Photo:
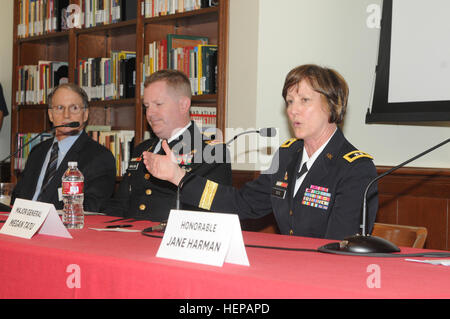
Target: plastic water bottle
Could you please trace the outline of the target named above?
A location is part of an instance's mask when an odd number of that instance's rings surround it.
[[[66,228],[71,229],[80,229],[84,227],[84,212],[83,208],[84,192],[84,177],[80,170],[77,167],[77,162],[68,162],[68,168],[65,172],[62,178],[62,193],[64,205],[62,221]]]

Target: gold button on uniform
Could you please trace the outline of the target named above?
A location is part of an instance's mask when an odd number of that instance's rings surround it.
[[[290,235],[293,235],[293,231],[292,228],[289,232]]]
[[[142,211],[146,209],[146,205],[142,204],[139,206],[140,211],[141,210]]]
[[[150,189],[146,189],[145,193],[147,194],[145,195],[151,195],[152,194],[152,190]]]
[[[293,215],[293,211],[291,209],[289,212],[290,216],[292,216]]]
[[[146,180],[150,179],[150,174],[148,173],[144,175],[144,177]]]

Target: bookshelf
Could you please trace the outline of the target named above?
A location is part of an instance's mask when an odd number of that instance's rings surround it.
[[[145,74],[144,63],[151,42],[165,40],[168,34],[208,37],[208,44],[217,45],[217,67],[215,77],[215,92],[193,96],[191,104],[201,108],[210,108],[216,116],[216,127],[224,133],[225,120],[228,20],[228,0],[213,1],[207,0],[97,0],[89,1],[81,0],[14,0],[13,71],[13,99],[11,117],[11,152],[16,151],[18,134],[37,133],[52,128],[47,113],[47,104],[36,96],[25,92],[25,83],[32,89],[40,89],[52,83],[46,75],[39,83],[41,66],[36,67],[38,73],[27,72],[27,83],[22,78],[24,73],[18,71],[24,66],[39,66],[41,61],[57,62],[67,62],[68,69],[67,74],[68,80],[83,86],[87,72],[85,67],[99,61],[108,68],[116,62],[112,61],[113,52],[125,51],[134,52],[135,84],[133,96],[120,95],[120,86],[106,85],[107,81],[114,77],[114,71],[109,71],[109,77],[100,75],[102,91],[87,89],[91,98],[89,125],[96,126],[109,126],[112,131],[123,130],[134,130],[135,144],[142,142],[146,133],[149,129],[142,107],[142,86]],[[38,19],[49,12],[50,1],[57,9],[59,1],[62,10],[66,5],[77,5],[83,13],[79,18],[82,25],[60,31],[56,25]],[[117,9],[114,5],[123,3],[131,7],[126,7],[126,14],[131,13],[131,19],[120,21],[113,14]],[[11,180],[16,183],[18,172],[11,160]],[[94,13],[91,3],[106,5],[103,12],[99,6]],[[185,3],[191,7],[177,10],[172,6]],[[31,17],[32,8],[25,8],[32,5],[35,19]],[[28,12],[28,20],[24,18],[24,12]],[[67,15],[80,12],[72,10]],[[56,17],[47,20],[59,21]],[[131,73],[122,71],[123,75]]]

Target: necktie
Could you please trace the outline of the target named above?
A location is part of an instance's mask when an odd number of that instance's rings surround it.
[[[41,190],[39,196],[38,195],[38,200],[40,200],[44,190],[46,188],[56,172],[58,159],[58,150],[59,152],[58,144],[56,141],[52,146],[52,148],[50,158],[42,184]]]
[[[294,187],[294,195],[295,197],[298,192],[298,188],[299,189],[301,184],[299,180],[299,178],[303,176],[308,170],[305,162],[302,166],[301,170],[296,173],[296,175]]]
[[[298,173],[297,171],[296,178],[297,179],[304,175],[308,170],[306,163],[306,161],[302,166],[301,170]]]

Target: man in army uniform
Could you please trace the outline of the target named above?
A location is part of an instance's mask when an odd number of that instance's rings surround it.
[[[213,211],[228,212],[237,212],[241,218],[257,218],[273,212],[281,234],[334,239],[340,239],[357,234],[360,230],[362,201],[365,188],[377,175],[371,156],[356,149],[345,137],[337,125],[342,122],[346,109],[348,97],[348,86],[340,74],[333,70],[315,65],[303,65],[291,70],[286,78],[282,94],[286,104],[286,110],[295,138],[287,140],[277,152],[268,171],[261,174],[256,180],[249,182],[240,190],[186,172],[175,166],[169,156],[160,156],[144,152],[144,162],[150,172],[160,178],[170,181],[176,185],[182,184],[180,201]],[[377,188],[374,184],[368,193],[368,234],[373,226],[378,205]],[[165,143],[166,154],[170,151]]]
[[[167,221],[170,210],[176,208],[177,185],[156,178],[149,173],[142,162],[142,153],[145,151],[157,154],[165,154],[161,144],[164,140],[174,151],[174,157],[177,164],[184,171],[194,173],[207,178],[226,185],[231,185],[231,166],[227,157],[226,147],[223,143],[217,144],[209,143],[194,122],[190,120],[191,90],[189,79],[181,72],[174,70],[163,70],[154,73],[145,80],[143,103],[147,120],[150,125],[155,136],[135,147],[127,170],[114,197],[102,205],[101,211],[110,215],[155,221]],[[188,205],[182,205],[179,209],[199,210],[199,208]]]

